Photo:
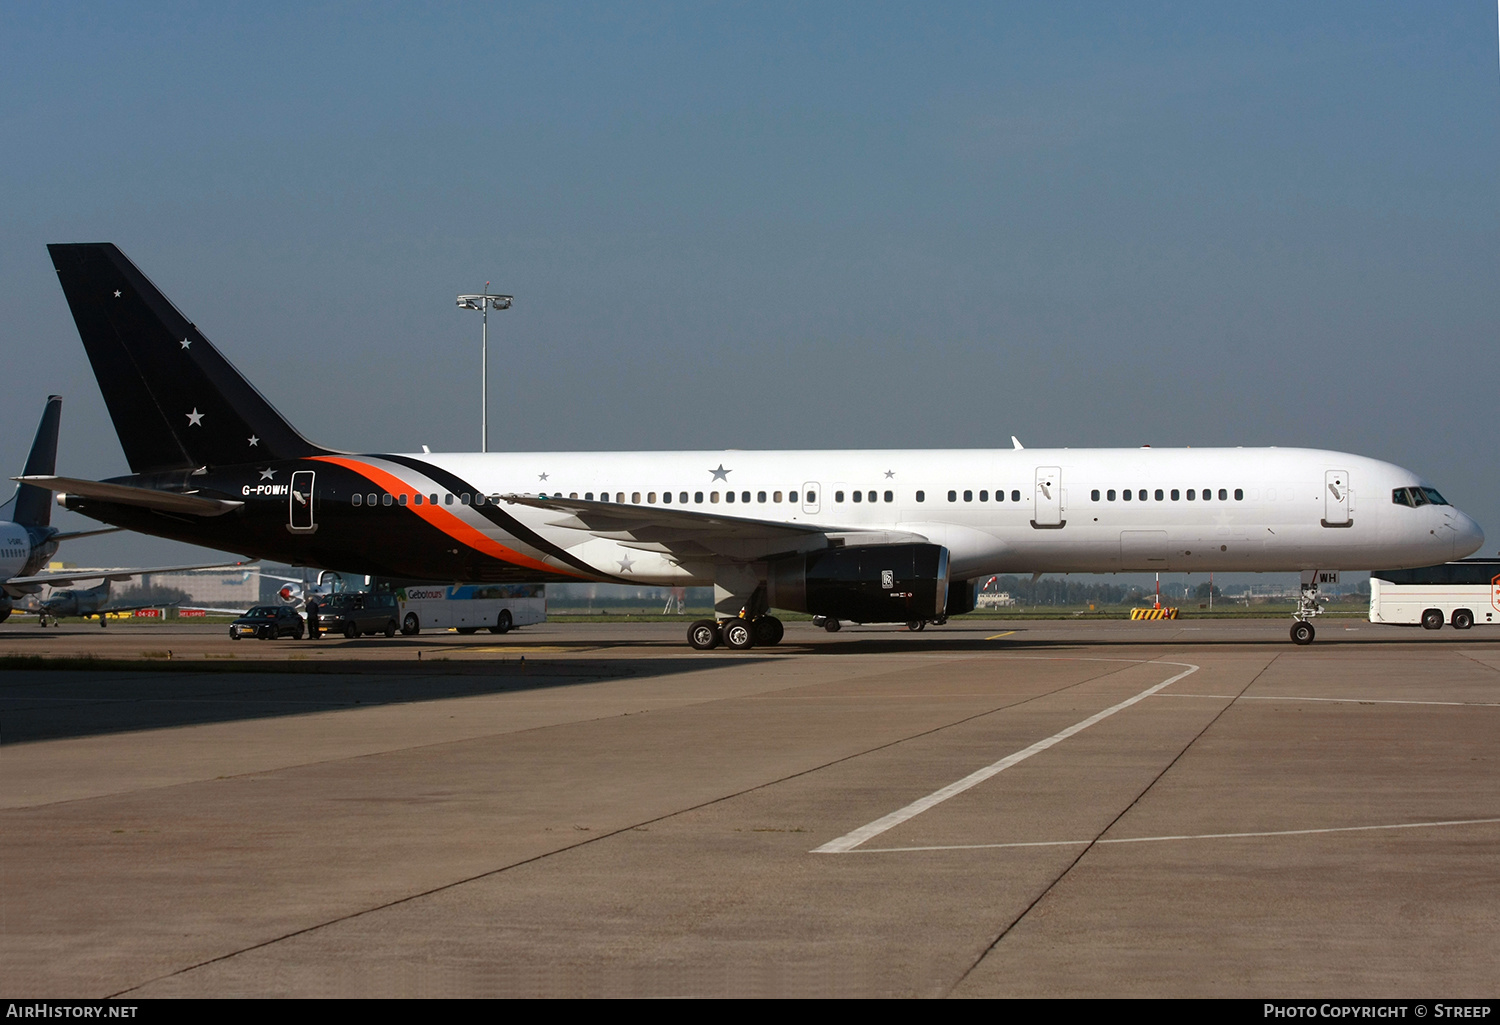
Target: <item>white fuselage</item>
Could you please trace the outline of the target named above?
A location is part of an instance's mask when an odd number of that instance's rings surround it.
[[[892,531],[918,535],[949,549],[952,579],[1004,572],[1237,571],[1359,570],[1430,565],[1470,555],[1484,542],[1476,521],[1449,504],[1414,507],[1393,502],[1393,489],[1428,484],[1419,475],[1389,463],[1344,453],[1303,449],[1145,449],[1076,449],[633,452],[477,454],[423,454],[412,457],[449,471],[490,495],[519,494],[597,500],[769,522],[812,525],[831,531]],[[593,534],[554,511],[512,504],[505,509],[525,525],[599,572],[597,578],[675,585],[714,582],[713,561]]]

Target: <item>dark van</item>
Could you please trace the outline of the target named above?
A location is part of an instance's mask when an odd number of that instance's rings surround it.
[[[364,592],[344,592],[316,598],[319,609],[318,621],[323,631],[342,634],[349,639],[382,632],[387,637],[394,637],[398,628],[399,609],[395,595],[386,593]]]

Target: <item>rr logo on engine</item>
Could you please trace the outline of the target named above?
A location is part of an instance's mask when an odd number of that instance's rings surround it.
[[[894,574],[893,570],[887,569],[881,571],[882,588],[888,590],[893,588],[894,584]]]

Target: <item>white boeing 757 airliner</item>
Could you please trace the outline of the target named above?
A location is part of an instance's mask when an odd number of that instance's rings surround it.
[[[715,586],[719,618],[692,624],[688,641],[698,648],[775,644],[783,633],[772,609],[810,612],[829,621],[924,623],[972,609],[975,579],[999,572],[1302,571],[1305,585],[1292,639],[1312,641],[1318,571],[1416,567],[1461,558],[1482,546],[1482,530],[1417,474],[1392,464],[1344,453],[1302,449],[1022,449],[909,451],[705,451],[644,453],[354,454],[322,448],[300,436],[113,244],[73,244],[48,247],[133,473],[102,482],[35,474],[28,481],[54,489],[66,507],[123,527],[250,555],[339,571],[445,582],[581,580]]]

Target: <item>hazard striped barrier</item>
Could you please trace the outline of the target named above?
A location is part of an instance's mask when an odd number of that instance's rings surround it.
[[[1133,608],[1131,612],[1131,620],[1137,620],[1177,619],[1178,608]]]

